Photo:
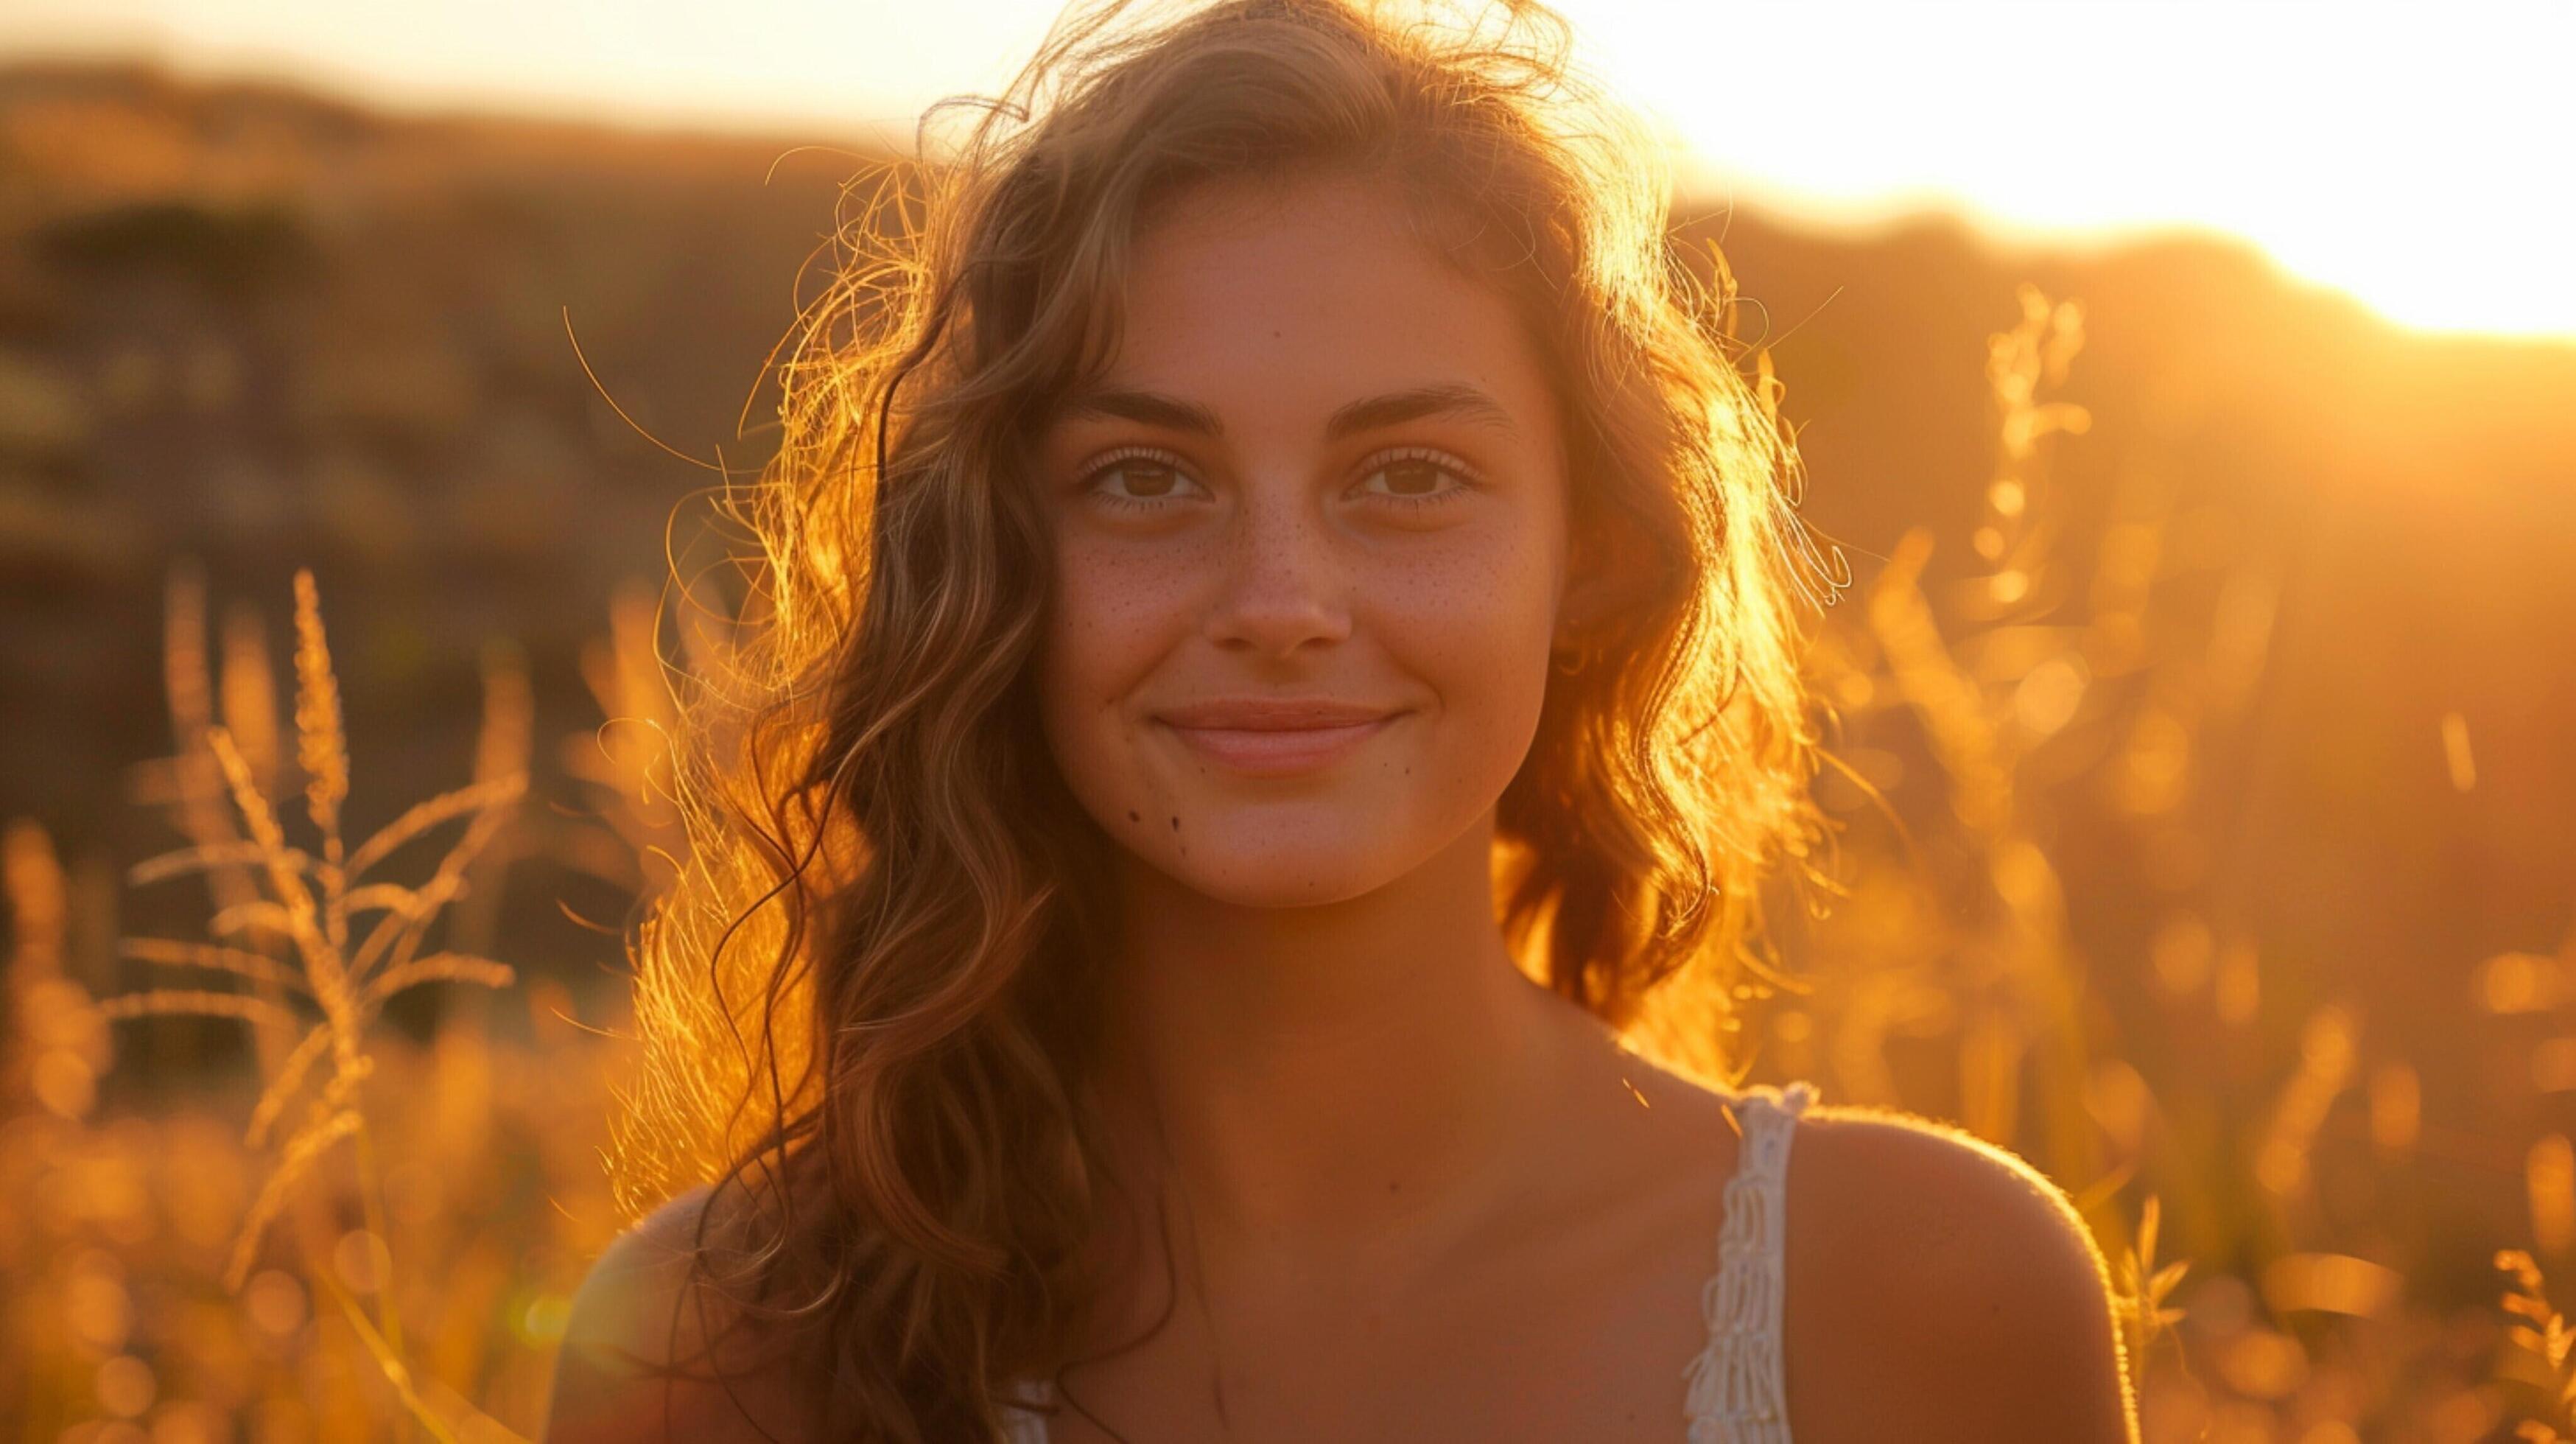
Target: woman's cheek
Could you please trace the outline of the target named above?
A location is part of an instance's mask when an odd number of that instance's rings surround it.
[[[1154,840],[1143,830],[1156,800],[1134,730],[1144,723],[1131,717],[1126,702],[1168,648],[1175,607],[1187,583],[1143,559],[1105,556],[1097,548],[1070,548],[1059,557],[1057,591],[1038,671],[1043,734],[1068,785],[1109,833],[1142,843]]]
[[[1545,550],[1513,534],[1488,547],[1462,548],[1449,556],[1427,556],[1387,580],[1384,633],[1398,662],[1440,697],[1451,746],[1467,745],[1488,766],[1505,753],[1515,768],[1533,736],[1546,685],[1554,625],[1554,591]]]

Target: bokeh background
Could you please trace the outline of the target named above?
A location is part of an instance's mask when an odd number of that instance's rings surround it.
[[[2121,1277],[2150,1440],[2470,1440],[2571,1434],[2562,1275],[2576,1260],[2576,238],[2566,4],[2448,7],[2433,20],[2288,6],[1657,7],[1567,6],[1602,68],[1655,112],[1675,149],[1677,242],[1721,245],[1805,451],[1809,516],[1852,566],[1813,657],[1835,763],[1817,787],[1839,829],[1832,895],[1782,936],[1784,983],[1743,1008],[1747,1072],[1956,1122],[2031,1159],[2077,1199]],[[842,183],[913,142],[912,117],[942,93],[999,88],[1052,7],[607,7],[25,0],[0,16],[0,997],[0,1434],[95,1444],[533,1435],[570,1290],[623,1218],[600,1156],[625,1054],[625,929],[678,844],[653,785],[664,670],[722,642],[726,579],[706,489],[763,461],[775,432],[762,366],[827,264]],[[325,857],[324,821],[369,865],[345,938],[299,917],[270,860]],[[676,565],[718,615],[682,627],[663,585]]]

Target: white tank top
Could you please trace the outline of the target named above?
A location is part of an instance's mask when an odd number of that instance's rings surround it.
[[[1735,1114],[1743,1129],[1738,1165],[1723,1191],[1718,1268],[1702,1287],[1700,1308],[1708,1330],[1705,1345],[1681,1372],[1687,1386],[1684,1412],[1687,1444],[1791,1444],[1786,1405],[1782,1333],[1785,1272],[1786,1172],[1797,1119],[1813,1099],[1812,1085],[1800,1080],[1781,1088],[1760,1087],[1736,1094]],[[1009,1444],[1048,1444],[1046,1408],[1052,1387],[1038,1380],[1022,1387],[1026,1407],[1009,1411]]]

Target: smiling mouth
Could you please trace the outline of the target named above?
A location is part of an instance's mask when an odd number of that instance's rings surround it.
[[[1256,727],[1183,725],[1166,718],[1155,719],[1193,751],[1237,773],[1260,776],[1287,776],[1320,770],[1344,759],[1406,713],[1396,712],[1361,721],[1325,725]]]

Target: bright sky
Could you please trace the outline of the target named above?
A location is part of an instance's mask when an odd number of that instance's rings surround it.
[[[2013,235],[2103,236],[2140,228],[2205,226],[2251,237],[2294,273],[2353,293],[2393,320],[2429,328],[2576,337],[2576,0],[2445,0],[2440,5],[2224,0],[1560,0],[1590,58],[1687,149],[1683,162],[1749,204],[1786,205],[1828,220],[1865,224],[1923,206],[1952,206]],[[285,75],[398,109],[470,107],[745,130],[820,141],[865,134],[905,143],[918,110],[941,95],[1000,89],[1058,10],[1057,0],[0,0],[0,57],[33,53],[149,54],[190,72]]]

